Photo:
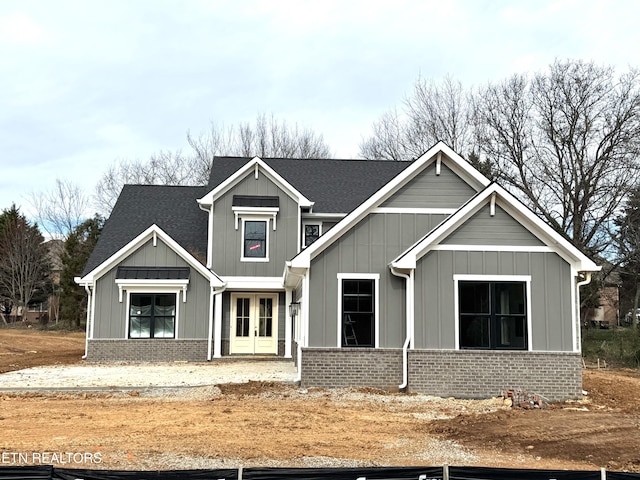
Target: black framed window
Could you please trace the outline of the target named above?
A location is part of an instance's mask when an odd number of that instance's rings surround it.
[[[320,224],[304,224],[304,247],[308,246],[315,242],[321,235],[321,228]]]
[[[459,341],[461,349],[493,349],[524,350],[528,349],[527,326],[527,309],[526,282],[472,281],[458,281],[459,312]]]
[[[176,294],[173,293],[169,294],[130,294],[129,320],[129,338],[175,338],[176,298]]]
[[[342,279],[342,347],[375,347],[375,279]]]
[[[259,221],[244,221],[243,257],[247,258],[267,258],[267,221]]]

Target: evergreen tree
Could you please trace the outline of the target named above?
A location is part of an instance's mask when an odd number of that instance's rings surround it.
[[[61,257],[62,269],[60,280],[61,297],[60,302],[60,316],[70,327],[79,328],[83,319],[86,315],[86,292],[74,282],[74,278],[81,274],[96,244],[104,223],[104,218],[96,214],[93,218],[89,219],[77,226],[65,242],[64,249]]]
[[[47,256],[47,250],[42,236],[37,225],[31,225],[13,204],[10,209],[5,209],[0,216],[0,300],[3,305],[3,313],[15,307],[19,316],[33,300],[46,298],[51,268]]]
[[[640,303],[640,185],[637,185],[631,192],[627,200],[622,213],[614,222],[617,228],[616,247],[622,282],[622,291],[626,299],[623,303],[623,311],[630,310],[635,313]]]

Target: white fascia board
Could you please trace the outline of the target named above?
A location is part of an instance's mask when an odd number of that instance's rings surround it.
[[[200,199],[196,201],[201,205],[206,206],[210,206],[221,196],[228,191],[249,173],[254,172],[258,167],[263,173],[302,207],[311,207],[315,204],[308,199],[273,169],[258,157],[254,157],[232,175],[219,185]]]
[[[292,267],[291,262],[287,261],[281,278],[283,286],[290,288],[297,288],[301,282],[303,277],[307,274],[308,269],[304,268],[296,268]]]
[[[283,277],[252,277],[230,276],[223,276],[222,279],[225,282],[226,290],[284,290]]]
[[[557,253],[578,271],[597,271],[601,268],[563,237],[554,230],[505,189],[494,183],[481,192],[467,203],[455,214],[444,221],[427,235],[406,250],[390,264],[395,268],[415,268],[417,260],[436,247],[445,238],[465,222],[486,204],[491,201],[492,195],[496,194],[496,203],[519,222],[553,251]],[[536,251],[540,249],[523,247],[529,251]]]
[[[458,173],[464,173],[465,180],[474,179],[478,188],[484,187],[491,182],[444,143],[439,142],[426,152],[355,209],[351,212],[340,222],[310,246],[292,259],[292,267],[309,268],[311,259],[335,241],[344,233],[369,213],[408,182],[412,178],[436,161],[438,154],[444,153],[451,162],[447,162],[448,166]]]
[[[569,241],[556,231],[505,189],[496,184],[494,189],[497,194],[497,204],[513,217],[520,222],[544,243],[553,248],[579,271],[598,271],[602,268],[597,265]]]
[[[199,273],[210,281],[210,285],[214,287],[221,287],[225,284],[217,275],[209,270],[173,239],[155,223],[148,228],[82,278],[77,279],[76,283],[81,284],[92,284],[103,275],[114,267],[141,246],[156,235],[180,257]]]
[[[477,186],[481,189],[487,186],[492,182],[476,169],[467,161],[463,158],[450,147],[443,142],[440,141],[426,153],[423,155],[429,155],[431,151],[435,149],[443,153],[453,161],[451,164],[447,163],[447,166],[455,173],[466,181],[471,185],[475,182]]]

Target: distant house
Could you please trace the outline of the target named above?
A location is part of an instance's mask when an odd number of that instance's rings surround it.
[[[216,157],[207,187],[125,186],[82,276],[75,280],[88,291],[87,359],[97,361],[205,361],[228,356],[271,355],[295,361],[302,386],[399,388],[441,396],[488,397],[515,386],[554,399],[578,397],[581,392],[579,289],[599,267],[497,184],[492,183],[441,142],[413,162],[346,160],[306,160]]]
[[[22,320],[27,323],[39,323],[53,321],[57,321],[59,314],[59,292],[60,276],[62,269],[61,255],[64,249],[64,241],[57,239],[52,239],[45,243],[47,250],[47,257],[50,267],[50,290],[48,295],[43,299],[38,299],[31,302],[25,311],[20,311],[14,307],[12,315],[13,318]]]

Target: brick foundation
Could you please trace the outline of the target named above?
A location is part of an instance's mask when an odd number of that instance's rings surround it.
[[[582,366],[580,354],[559,352],[477,351],[466,350],[454,351],[437,351],[415,350],[409,352],[409,387],[411,391],[446,397],[451,396],[462,398],[485,398],[501,395],[507,388],[516,388],[540,395],[551,401],[580,398],[582,390]]]
[[[171,362],[176,361],[203,362],[207,361],[207,340],[155,339],[151,340],[139,339],[134,340],[108,339],[97,340],[95,339],[88,342],[87,360],[94,362],[112,362],[116,361],[131,362]]]
[[[538,394],[551,401],[580,398],[582,389],[581,364],[581,354],[556,352],[472,351],[467,350],[455,351],[415,350],[409,352],[409,391],[444,397],[471,398],[487,398],[501,395],[507,388],[515,388]],[[360,349],[304,348],[302,354],[302,387],[340,387],[365,386],[395,391],[402,382],[402,349]]]
[[[195,339],[186,340],[165,339],[155,339],[151,340],[145,339],[96,339],[88,341],[88,360],[94,362],[171,362],[175,361],[198,362],[207,361],[207,340]],[[223,357],[229,356],[229,340],[222,340],[221,347]],[[278,344],[278,357],[284,357],[285,343],[282,339]]]
[[[302,379],[301,386],[327,388],[363,386],[391,390],[397,390],[402,378],[402,351],[393,349],[337,348],[302,348]]]

